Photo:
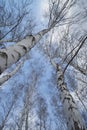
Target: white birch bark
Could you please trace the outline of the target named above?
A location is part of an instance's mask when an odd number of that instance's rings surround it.
[[[82,117],[74,100],[72,96],[67,88],[67,86],[65,82],[64,81],[64,75],[62,70],[61,67],[52,60],[50,59],[51,64],[55,67],[57,76],[57,87],[59,91],[60,89],[60,98],[62,102],[65,116],[66,118],[67,126],[68,130],[87,130],[84,123],[82,119]]]
[[[0,49],[0,74],[6,69],[10,66],[15,63],[23,56],[35,46],[37,42],[41,39],[43,35],[49,31],[49,29],[45,29],[43,30],[35,35],[36,36],[30,35],[26,37],[26,38],[19,42],[15,44],[4,49]]]
[[[24,62],[23,61],[19,63],[14,70],[9,73],[4,75],[1,77],[0,78],[0,85],[1,85],[9,79],[14,75],[15,75],[20,68]]]
[[[86,130],[86,129],[81,116],[79,111],[78,110],[77,106],[74,100],[73,99],[73,98],[70,93],[66,86],[65,82],[64,81],[64,76],[61,68],[58,64],[56,67],[57,75],[57,86],[60,91],[60,97],[62,102],[65,115],[67,123],[68,129],[69,130]]]

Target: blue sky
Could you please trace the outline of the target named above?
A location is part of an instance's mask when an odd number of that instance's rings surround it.
[[[32,8],[33,16],[35,19],[35,20],[39,25],[38,24],[38,29],[42,30],[41,29],[43,25],[44,27],[44,24],[48,24],[44,21],[46,20],[43,16],[45,11],[47,11],[48,7],[48,0],[33,0]]]
[[[38,18],[41,18],[38,20],[42,19],[42,18],[44,11],[46,11],[48,6],[47,2],[48,4],[48,0],[33,0],[33,6],[34,8],[33,9],[35,14],[34,15]],[[37,15],[38,16],[36,16],[36,15]]]

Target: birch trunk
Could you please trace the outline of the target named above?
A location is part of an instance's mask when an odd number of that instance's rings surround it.
[[[64,111],[66,118],[67,122],[68,130],[86,130],[86,129],[81,116],[79,112],[76,104],[74,100],[73,99],[73,98],[68,90],[64,81],[64,78],[63,73],[60,66],[58,64],[56,68],[57,72],[57,86],[60,91],[60,97],[63,105]]]
[[[0,49],[0,74],[6,69],[10,66],[15,63],[29,51],[33,48],[36,44],[43,36],[43,35],[49,31],[49,29],[45,29],[41,31],[34,36],[32,35],[27,36],[26,38],[19,42],[15,44],[4,49]]]
[[[0,76],[0,86],[9,79],[14,75],[15,75],[24,62],[20,62],[16,67],[14,70],[7,74],[2,76],[1,78]]]

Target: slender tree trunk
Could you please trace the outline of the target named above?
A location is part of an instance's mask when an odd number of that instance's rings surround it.
[[[43,122],[44,126],[44,130],[46,130],[46,121],[44,120]]]
[[[28,130],[28,120],[29,122],[28,117],[28,111],[26,114],[25,125],[25,130]]]
[[[76,104],[74,100],[73,99],[73,98],[68,90],[64,81],[64,76],[60,66],[58,64],[56,68],[57,74],[57,86],[60,91],[60,95],[64,110],[64,111],[66,118],[67,122],[68,130],[86,130],[86,129],[81,116],[79,112]]]
[[[32,35],[27,36],[26,38],[19,42],[15,44],[4,49],[0,49],[0,74],[6,69],[11,66],[11,65],[15,63],[29,51],[36,45],[39,40],[43,37],[45,33],[46,33],[51,29],[45,29],[41,31],[34,36]]]
[[[40,125],[39,129],[42,130],[42,126],[41,115],[40,117]]]

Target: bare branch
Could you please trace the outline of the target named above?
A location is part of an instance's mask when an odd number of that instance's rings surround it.
[[[67,18],[67,15],[69,11],[73,6],[76,2],[75,0],[66,0],[63,2],[62,2],[59,0],[55,1],[52,1],[48,3],[51,5],[51,6],[49,10],[50,10],[49,22],[48,26],[50,27],[48,28],[52,28],[56,26],[58,25],[56,24],[60,25],[59,24],[63,23],[63,24],[70,20],[71,23],[72,21],[71,20],[79,15],[80,14],[77,14],[72,17]]]
[[[87,38],[87,35],[85,35],[82,39],[80,45],[77,50],[73,56],[64,69],[63,73],[65,73],[66,70],[69,65],[73,60],[80,50],[84,44]]]
[[[32,0],[24,0],[24,1],[22,0],[20,4],[16,2],[13,0],[13,2],[9,4],[9,3],[8,1],[9,11],[7,7],[6,9],[6,4],[4,0],[2,0],[1,3],[0,8],[1,14],[0,19],[1,17],[0,22],[0,42],[5,41],[3,40],[8,39],[7,36],[11,37],[9,39],[17,41],[23,39],[28,33],[28,36],[30,32],[31,34],[34,27],[33,25],[35,24],[32,22],[30,22],[34,20],[30,17],[31,10],[30,9],[30,5],[32,2]],[[26,31],[24,33],[24,31],[26,27]],[[32,27],[32,31],[31,29]]]
[[[5,37],[11,32],[12,32],[12,30],[13,30],[19,25],[22,20],[24,16],[23,16],[19,18],[16,25],[13,27],[12,28],[12,29],[11,29],[2,37],[1,37],[0,41]]]

